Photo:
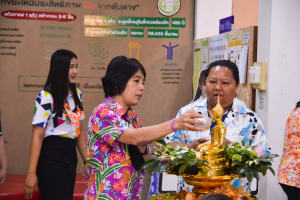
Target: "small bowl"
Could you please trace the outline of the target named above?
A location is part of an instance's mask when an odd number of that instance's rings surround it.
[[[213,120],[209,117],[205,116],[202,117],[204,118],[194,118],[200,121],[205,122],[205,124],[195,124],[196,126],[206,129],[210,128],[212,121]]]

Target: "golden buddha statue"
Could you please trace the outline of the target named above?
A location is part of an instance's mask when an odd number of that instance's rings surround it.
[[[219,95],[218,98],[217,104],[213,109],[212,121],[216,121],[216,125],[214,127],[211,132],[211,141],[209,141],[205,143],[199,145],[196,150],[198,153],[200,159],[208,160],[209,161],[209,165],[212,169],[207,169],[203,168],[199,169],[198,174],[198,175],[209,176],[219,176],[226,175],[230,174],[229,166],[227,165],[226,160],[224,155],[225,151],[225,141],[226,127],[223,123],[222,121],[222,117],[224,112],[224,110],[219,102]]]
[[[224,109],[222,107],[219,102],[219,95],[217,105],[212,109],[213,113],[212,120],[217,122],[214,128],[212,129],[211,134],[211,146],[209,150],[207,151],[221,151],[225,149],[225,140],[226,128],[222,121],[222,117],[224,113]]]
[[[240,177],[240,175],[235,175],[231,174],[230,168],[226,161],[225,154],[225,141],[226,127],[222,121],[224,110],[219,102],[219,96],[218,98],[217,105],[213,109],[212,121],[216,121],[216,125],[214,127],[211,132],[211,141],[201,144],[197,147],[196,152],[197,158],[209,161],[209,167],[198,167],[198,174],[193,176],[189,175],[181,175],[184,179],[186,183],[195,186],[193,190],[194,193],[208,193],[208,191],[214,191],[214,187],[219,187],[223,185],[229,185],[231,180],[235,178]]]
[[[217,105],[213,108],[212,112],[213,110],[212,120],[217,122],[214,128],[212,129],[211,134],[211,140],[212,141],[201,144],[197,147],[196,151],[200,152],[201,154],[200,156],[202,157],[206,155],[217,155],[224,151],[225,147],[225,141],[226,127],[223,123],[222,121],[222,117],[224,112],[224,110],[219,102],[219,95],[218,98]]]

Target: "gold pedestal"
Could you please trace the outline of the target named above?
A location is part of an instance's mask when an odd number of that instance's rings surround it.
[[[244,176],[238,175],[234,175],[214,176],[203,176],[195,175],[197,176],[189,175],[181,175],[184,179],[187,184],[194,186],[193,191],[196,194],[203,194],[214,193],[215,189],[215,188],[227,185],[230,185],[230,182],[234,179],[238,178],[242,178]]]
[[[211,143],[207,142],[198,146],[197,150],[199,150],[201,154],[201,159],[209,161],[209,167],[211,168],[205,167],[198,167],[198,175],[190,175],[184,174],[179,176],[184,178],[185,182],[190,185],[195,186],[192,191],[197,194],[202,194],[215,193],[215,189],[222,186],[229,185],[233,179],[240,178],[244,177],[241,175],[236,175],[232,173],[226,161],[225,154],[225,149],[221,149],[217,150],[211,148]]]

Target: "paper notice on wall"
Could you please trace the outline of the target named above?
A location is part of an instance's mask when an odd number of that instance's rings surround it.
[[[211,63],[218,60],[227,60],[228,58],[227,50],[228,48],[228,37],[226,33],[225,34],[221,34],[217,36],[214,36],[210,38],[209,53],[209,63]]]
[[[198,76],[200,72],[201,64],[201,39],[199,40],[194,41],[194,58],[193,75],[193,97],[197,89],[198,85]]]
[[[247,69],[248,49],[248,45],[241,47],[241,56],[240,61],[238,66],[239,70],[240,83],[244,84],[245,82],[246,84],[246,75]]]
[[[250,32],[246,32],[248,33],[244,33],[242,37],[242,44],[248,44],[250,40]]]
[[[239,66],[240,57],[241,51],[242,38],[242,34],[240,30],[236,30],[238,31],[233,31],[228,33],[228,55],[229,59],[233,62],[238,66]]]
[[[201,70],[202,70],[208,67],[208,62],[209,56],[208,58],[209,48],[209,39],[207,38],[203,38],[202,41],[201,56]]]

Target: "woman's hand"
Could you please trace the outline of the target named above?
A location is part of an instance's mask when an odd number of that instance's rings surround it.
[[[193,148],[195,151],[196,149],[199,145],[208,141],[209,141],[209,139],[205,139],[201,138],[202,139],[198,139],[194,141],[194,142],[189,144],[188,147],[189,148]]]
[[[225,145],[229,145],[233,143],[228,139],[225,138]]]
[[[205,124],[205,122],[193,118],[203,118],[203,115],[196,112],[197,111],[191,110],[190,110],[179,117],[175,119],[174,123],[174,127],[176,130],[185,129],[183,130],[194,131],[203,131],[206,129],[193,125],[196,124]]]
[[[38,182],[36,174],[31,173],[30,172],[27,176],[24,188],[25,196],[25,198],[30,199],[32,198],[33,191],[36,186],[37,186]]]

